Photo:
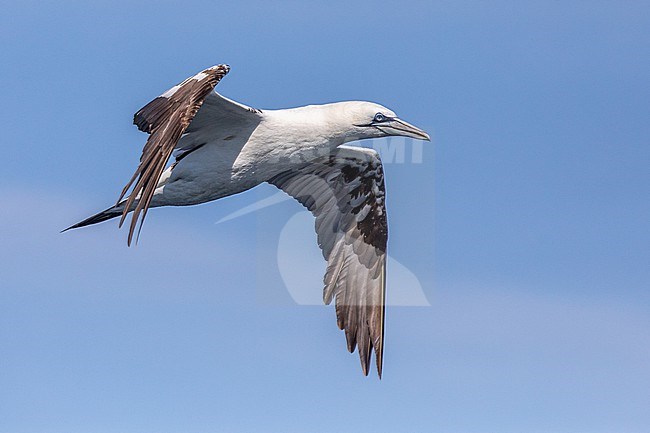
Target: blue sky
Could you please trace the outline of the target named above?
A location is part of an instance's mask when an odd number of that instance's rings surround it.
[[[650,425],[650,126],[650,7],[647,2],[294,2],[86,2],[4,2],[0,12],[3,154],[3,178],[0,189],[0,433],[81,432],[269,432],[394,431],[468,433],[608,433],[647,432]],[[199,207],[152,210],[137,247],[126,248],[126,233],[113,222],[60,235],[59,230],[111,204],[135,168],[145,136],[131,125],[132,113],[168,87],[207,66],[224,62],[233,69],[218,87],[224,95],[263,109],[351,99],[376,100],[432,134],[434,143],[425,145],[422,164],[386,164],[391,256],[416,276],[431,306],[388,308],[384,378],[362,377],[357,356],[348,354],[331,307],[299,305],[293,301],[277,267],[282,229],[302,208],[291,200],[218,225],[221,218],[275,192],[268,186]],[[296,269],[312,269],[316,242],[305,225],[296,231]],[[322,273],[308,272],[304,286],[318,288]]]

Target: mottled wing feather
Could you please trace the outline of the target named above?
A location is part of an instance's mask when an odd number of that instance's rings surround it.
[[[319,245],[328,264],[324,279],[323,301],[328,304],[335,299],[338,327],[345,331],[348,349],[352,353],[357,346],[363,371],[367,376],[373,347],[379,376],[382,372],[385,303],[385,280],[387,225],[383,171],[378,154],[372,150],[341,146],[330,155],[311,161],[296,169],[289,170],[276,176],[269,181],[296,199],[313,213],[316,219],[315,224]]]
[[[129,211],[133,208],[133,215],[131,220],[128,241],[130,246],[139,218],[141,227],[160,177],[174,149],[181,137],[200,108],[204,100],[213,90],[217,84],[229,71],[229,67],[225,65],[218,65],[207,69],[187,79],[153,100],[136,113],[134,117],[134,123],[140,130],[150,134],[143,150],[139,165],[132,177],[121,192],[118,203],[123,199],[129,189],[135,184],[126,201],[120,222],[121,227]]]

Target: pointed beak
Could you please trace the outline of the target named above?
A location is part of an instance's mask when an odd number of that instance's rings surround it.
[[[410,124],[398,118],[394,118],[386,122],[378,123],[373,125],[381,130],[388,135],[393,136],[403,136],[421,140],[431,141],[429,134],[413,125]]]

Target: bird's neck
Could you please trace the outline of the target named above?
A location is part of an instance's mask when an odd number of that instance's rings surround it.
[[[265,124],[270,134],[277,134],[281,136],[282,140],[293,146],[314,149],[321,149],[325,148],[332,149],[346,142],[348,132],[336,111],[335,104],[327,104],[323,105],[314,105],[282,110],[266,110],[267,118]]]

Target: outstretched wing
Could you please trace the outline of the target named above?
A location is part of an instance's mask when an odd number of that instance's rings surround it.
[[[364,375],[368,374],[372,348],[374,349],[378,373],[381,378],[382,368],[385,302],[385,278],[387,231],[387,220],[385,206],[385,193],[382,164],[378,154],[373,150],[345,146],[341,146],[330,155],[314,160],[298,168],[286,171],[268,181],[300,201],[316,218],[316,229],[319,245],[328,264],[324,280],[323,300],[328,305],[335,297],[335,302],[338,326],[345,331],[349,351],[358,350]]]
[[[213,91],[208,94],[199,110],[174,149],[174,155],[178,161],[200,147],[211,142],[217,142],[224,139],[229,140],[241,135],[248,135],[261,122],[262,111],[245,105],[227,98]]]
[[[218,65],[207,69],[187,79],[153,100],[137,112],[134,117],[134,123],[140,130],[150,134],[142,153],[139,165],[132,177],[121,192],[118,203],[122,200],[131,186],[135,183],[132,191],[126,201],[120,222],[121,226],[136,200],[129,232],[128,243],[131,244],[136,225],[141,214],[140,228],[145,217],[159,179],[171,154],[182,136],[203,104],[204,100],[213,90],[217,84],[231,69],[226,65]]]

